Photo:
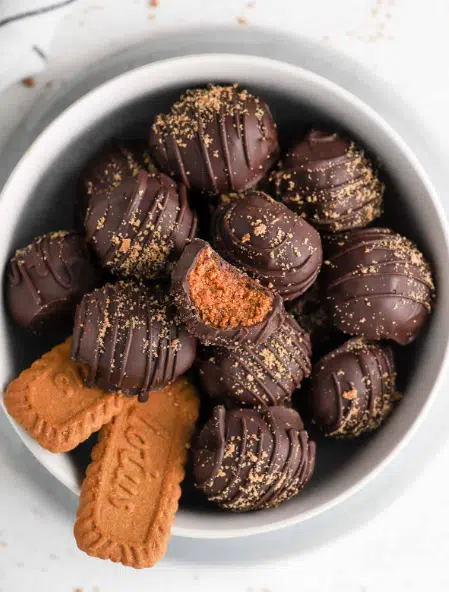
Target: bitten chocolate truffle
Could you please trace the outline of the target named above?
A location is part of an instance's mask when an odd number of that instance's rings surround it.
[[[279,151],[276,128],[268,107],[261,99],[238,87],[210,85],[206,88],[189,90],[172,106],[169,113],[158,115],[152,127],[150,138],[151,155],[161,170],[186,184],[188,188],[214,193],[245,190],[256,185],[277,160]]]
[[[228,261],[258,280],[264,285],[278,292],[285,301],[296,298],[306,291],[315,281],[320,270],[322,259],[321,239],[317,231],[299,216],[292,212],[285,206],[262,192],[253,190],[229,199],[228,203],[219,207],[214,218],[213,227],[213,244],[218,253]]]
[[[265,288],[254,280],[225,261],[215,253],[208,243],[200,239],[194,239],[185,249],[173,271],[171,292],[178,311],[179,320],[186,325],[189,331],[205,345],[221,345],[234,348],[244,344],[260,344],[265,342],[272,334],[278,330],[284,320],[285,310],[280,296]]]
[[[83,223],[90,199],[95,194],[107,194],[124,182],[129,177],[136,177],[140,169],[153,173],[157,172],[156,168],[150,158],[148,144],[143,140],[126,140],[110,139],[87,164],[78,179],[76,195],[76,217]]]
[[[167,273],[169,263],[179,256],[187,243],[196,235],[197,221],[188,204],[185,185],[181,184],[177,186],[170,178],[161,173],[149,174],[141,170],[136,177],[131,177],[109,194],[99,194],[92,197],[86,217],[85,224],[87,239],[95,251],[102,266],[108,268],[118,276],[135,278],[139,280],[151,279]]]
[[[307,334],[290,315],[286,315],[285,320],[279,329],[264,344],[257,346],[243,345],[233,350],[218,347],[205,350],[197,362],[202,386],[211,398],[229,398],[243,406],[251,406],[257,408],[278,405],[290,400],[292,393],[311,372],[311,351],[310,340]]]
[[[301,419],[296,411],[282,407],[270,407],[260,412],[249,409],[237,409],[226,411],[222,405],[214,409],[212,417],[203,429],[193,447],[194,473],[197,486],[206,494],[209,500],[228,510],[242,512],[274,507],[296,495],[309,481],[313,473],[315,461],[315,443],[309,440]]]
[[[422,254],[412,242],[391,230],[384,228],[370,228],[349,232],[337,237],[329,246],[331,254],[325,263],[323,283],[329,315],[335,326],[345,333],[364,336],[370,339],[380,339],[389,338],[404,346],[414,340],[430,314],[434,297],[434,285],[430,266],[425,260]]]
[[[303,216],[321,232],[332,233],[365,226],[381,215],[384,185],[377,177],[372,165],[364,154],[363,150],[352,141],[336,133],[313,129],[293,149],[286,157],[279,171],[272,174],[277,197],[283,201],[289,208]]]
[[[145,288],[131,283],[119,282],[113,285],[108,284],[85,296],[77,308],[72,344],[72,360],[88,365],[89,373],[87,379],[87,385],[97,384],[106,390],[139,396],[139,400],[144,401],[148,398],[148,392],[162,387],[187,371],[193,363],[196,353],[196,339],[187,332],[185,328],[176,324],[171,313],[168,296],[159,287]]]
[[[307,395],[307,406],[311,419],[327,436],[338,437],[355,437],[365,432],[378,428],[391,411],[396,401],[400,398],[395,389],[395,367],[392,349],[388,346],[361,338],[353,338],[321,359],[313,368],[313,377]]]
[[[93,265],[83,237],[73,232],[60,231],[37,237],[27,247],[18,250],[10,261],[7,269],[6,286],[6,299],[9,310],[15,321],[23,327],[36,331],[69,319],[75,312],[76,306],[84,294],[95,288],[101,281],[98,272]]]

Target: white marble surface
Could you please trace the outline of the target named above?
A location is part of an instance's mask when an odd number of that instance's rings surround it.
[[[137,572],[89,558],[77,551],[71,533],[76,501],[39,467],[20,442],[4,417],[0,417],[0,592],[27,592],[35,589],[53,592],[113,592],[151,590],[159,592],[186,590],[205,591],[231,589],[236,592],[277,592],[295,590],[303,592],[402,592],[449,590],[447,559],[449,552],[449,493],[446,488],[449,445],[445,446],[418,480],[391,506],[359,530],[308,554],[260,566],[226,568],[162,563],[152,571]],[[156,31],[205,24],[233,24],[237,27],[267,26],[307,36],[347,53],[392,83],[420,113],[425,125],[437,133],[443,151],[449,149],[449,118],[447,111],[449,88],[449,70],[447,66],[449,3],[445,0],[320,0],[308,3],[297,0],[254,0],[163,0],[154,8],[148,0],[78,0],[73,10],[64,21],[53,42],[47,71],[37,76],[34,89],[16,84],[0,96],[0,145],[38,98],[49,91],[45,84],[60,85],[101,57],[150,36]]]

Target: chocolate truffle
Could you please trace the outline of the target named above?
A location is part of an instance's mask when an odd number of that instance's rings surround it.
[[[109,193],[129,177],[136,177],[141,168],[154,173],[158,171],[150,159],[148,145],[144,140],[126,140],[110,139],[87,164],[78,179],[76,195],[76,218],[83,223],[90,199],[93,195]]]
[[[352,141],[335,133],[313,129],[290,152],[281,166],[281,170],[272,175],[277,196],[290,208],[303,216],[321,232],[332,233],[365,226],[381,215],[384,186],[377,177],[372,165],[364,154],[363,150]]]
[[[284,323],[264,344],[256,346],[247,344],[232,350],[219,347],[211,348],[197,361],[202,386],[211,398],[229,397],[240,405],[260,408],[272,405],[278,405],[290,400],[292,393],[311,372],[311,351],[310,340],[307,334],[290,315],[286,314]]]
[[[214,193],[245,190],[256,185],[277,160],[279,150],[276,128],[269,108],[261,99],[238,87],[209,85],[208,87],[189,90],[172,106],[169,113],[158,115],[152,127],[150,138],[151,155],[161,170],[186,184],[188,188]]]
[[[181,253],[187,243],[196,235],[197,221],[188,204],[185,185],[177,185],[163,173],[149,174],[141,170],[136,177],[131,177],[108,194],[98,194],[92,197],[86,217],[85,224],[87,238],[98,256],[102,266],[111,269],[116,275],[124,277],[133,277],[140,280],[150,279],[167,273],[167,265]]]
[[[101,279],[90,258],[84,238],[75,232],[60,231],[37,237],[27,247],[18,250],[10,261],[7,269],[6,286],[6,298],[9,310],[15,321],[22,326],[36,331],[68,319],[74,314],[76,306],[86,292],[89,292],[97,286]]]
[[[395,368],[392,350],[389,346],[362,338],[353,338],[321,359],[313,368],[313,377],[307,393],[307,406],[311,419],[327,436],[338,437],[356,437],[364,432],[377,429],[391,411],[395,402],[400,398],[395,389]]]
[[[196,339],[187,332],[185,328],[176,324],[171,313],[168,296],[159,287],[147,288],[131,283],[119,282],[113,285],[108,284],[85,296],[77,308],[72,344],[72,359],[76,362],[85,363],[88,369],[87,385],[97,384],[108,391],[117,391],[129,395],[138,395],[141,401],[148,399],[148,392],[165,386],[187,371],[193,363],[196,353]]]
[[[322,263],[322,253],[321,240],[317,231],[303,219],[278,202],[262,192],[253,190],[230,199],[228,203],[219,207],[213,220],[213,243],[218,253],[228,261],[256,279],[262,284],[278,292],[284,300],[291,300],[301,295],[315,282]]]
[[[430,314],[434,295],[434,286],[431,269],[421,253],[411,241],[387,228],[369,228],[345,233],[334,240],[334,248],[324,266],[323,283],[329,315],[335,326],[345,333],[364,336],[370,339],[378,339],[389,338],[404,346],[414,340]]]
[[[179,320],[205,345],[221,345],[234,348],[242,344],[260,344],[265,342],[272,334],[278,330],[284,319],[285,310],[280,296],[265,288],[254,280],[225,261],[215,253],[208,243],[200,239],[194,239],[185,249],[173,271],[171,292],[178,311]]]
[[[313,473],[315,461],[315,443],[309,440],[301,419],[296,411],[282,407],[270,407],[260,412],[249,409],[237,409],[226,411],[222,405],[214,408],[213,415],[201,432],[193,447],[194,473],[197,486],[207,495],[208,499],[225,509],[237,512],[241,512],[274,507],[296,495],[309,481]]]

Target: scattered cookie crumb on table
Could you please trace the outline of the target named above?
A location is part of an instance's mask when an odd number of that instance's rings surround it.
[[[27,77],[22,80],[22,84],[26,87],[29,88],[33,88],[36,86],[36,82],[34,78],[32,77]]]

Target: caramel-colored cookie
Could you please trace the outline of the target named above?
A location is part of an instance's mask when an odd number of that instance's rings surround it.
[[[100,442],[92,451],[92,461],[88,468],[82,488],[74,532],[78,547],[89,555],[118,562],[136,568],[153,567],[165,554],[181,491],[180,484],[184,477],[184,466],[199,407],[199,399],[193,387],[186,378],[181,378],[162,390],[151,393],[149,401],[145,403],[134,402],[100,431]]]
[[[73,449],[118,414],[129,401],[126,397],[108,393],[99,387],[89,388],[84,385],[83,366],[70,360],[71,338],[55,347],[34,363],[9,384],[4,395],[4,403],[9,414],[43,447],[52,452],[65,452]]]

